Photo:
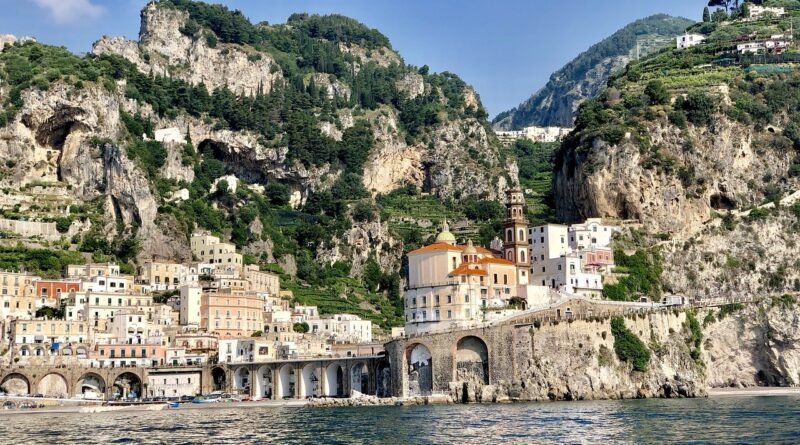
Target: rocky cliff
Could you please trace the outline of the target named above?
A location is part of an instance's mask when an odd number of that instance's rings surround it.
[[[142,11],[138,41],[103,36],[85,58],[27,40],[4,46],[0,58],[0,183],[3,187],[0,210],[14,218],[69,221],[81,220],[84,231],[61,241],[60,245],[94,254],[99,258],[189,260],[188,235],[196,229],[208,229],[233,242],[257,263],[278,263],[301,281],[325,288],[349,276],[358,279],[371,258],[382,267],[384,288],[363,290],[374,300],[397,280],[402,252],[406,250],[375,198],[409,186],[437,206],[467,198],[501,200],[508,185],[517,183],[515,160],[506,157],[490,128],[477,93],[452,73],[437,74],[405,64],[384,35],[344,16],[291,15],[287,24],[253,24],[240,13],[221,6],[183,0],[150,1]],[[228,192],[215,187],[222,179],[239,187]],[[394,303],[383,302],[387,314],[394,314]],[[404,215],[393,209],[396,219]]]

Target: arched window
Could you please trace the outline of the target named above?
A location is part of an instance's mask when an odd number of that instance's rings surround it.
[[[525,252],[524,250],[520,250],[519,255],[520,259],[521,260],[519,261],[524,263],[526,261],[525,257],[526,258]]]
[[[506,232],[506,241],[509,242],[513,241],[513,231],[512,229],[508,229]]]
[[[524,231],[523,229],[519,229],[518,234],[518,241],[525,241]]]

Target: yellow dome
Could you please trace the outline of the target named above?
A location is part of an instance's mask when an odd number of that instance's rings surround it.
[[[467,245],[463,251],[464,255],[475,255],[478,253],[472,242],[472,240],[468,240],[468,241]]]
[[[436,242],[451,243],[455,243],[456,239],[454,235],[449,231],[443,231],[438,234],[436,238]]]

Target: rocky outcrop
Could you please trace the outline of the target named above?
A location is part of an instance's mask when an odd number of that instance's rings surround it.
[[[701,368],[690,356],[686,343],[687,333],[684,327],[685,313],[674,314],[670,312],[624,318],[626,326],[653,350],[646,372],[634,371],[631,364],[619,360],[614,352],[614,338],[611,332],[610,320],[563,322],[530,329],[530,339],[521,339],[515,346],[515,354],[522,364],[515,370],[515,381],[499,382],[493,388],[481,389],[479,396],[488,401],[529,400],[583,400],[662,397],[696,397],[705,395],[705,379]]]
[[[203,83],[211,90],[226,87],[236,94],[253,95],[261,91],[265,93],[269,92],[274,82],[282,79],[282,72],[270,55],[264,52],[257,52],[238,45],[231,45],[220,43],[211,48],[202,35],[191,37],[185,35],[181,32],[188,17],[188,13],[151,3],[143,11],[138,43],[117,37],[104,37],[94,44],[92,51],[95,55],[108,54],[117,54],[129,60],[143,73],[167,76],[179,78],[195,85]]]
[[[379,221],[370,222],[356,223],[339,238],[331,239],[331,245],[318,249],[317,260],[328,264],[332,264],[338,261],[348,261],[352,263],[350,274],[354,276],[361,276],[365,263],[373,255],[383,270],[397,270],[400,265],[400,259],[403,253],[401,244],[390,235],[388,225]]]
[[[122,223],[129,235],[136,235],[141,241],[143,258],[189,258],[186,238],[156,224],[158,204],[151,191],[149,181],[118,145],[110,142],[119,139],[121,130],[119,114],[120,104],[118,96],[99,86],[88,86],[77,92],[67,84],[59,82],[52,85],[46,93],[35,89],[26,90],[23,97],[24,105],[13,122],[0,130],[0,160],[7,170],[3,181],[7,187],[20,188],[32,183],[68,184],[67,193],[76,202],[87,202],[102,198],[105,211],[104,232],[110,237],[117,235],[116,222]]]
[[[726,316],[721,316],[718,308],[700,313],[698,318],[707,316],[710,312],[712,316],[704,329],[703,353],[702,357],[706,367],[707,382],[710,387],[794,386],[800,385],[800,309],[792,299],[768,298],[757,304],[749,305]]]
[[[666,122],[665,118],[648,123],[646,131],[651,141],[646,147],[628,135],[615,146],[597,138],[588,150],[569,148],[563,151],[557,164],[554,182],[557,216],[563,221],[576,221],[595,216],[628,219],[640,219],[648,230],[687,236],[699,230],[710,217],[711,211],[746,207],[759,201],[763,194],[762,188],[753,188],[766,176],[783,177],[791,162],[791,155],[778,144],[763,140],[777,137],[770,135],[754,135],[751,129],[720,116],[708,127],[690,126],[683,131]]]
[[[444,123],[435,128],[430,137],[430,143],[422,158],[423,169],[425,173],[425,190],[442,196],[463,197],[471,195],[502,201],[509,186],[517,183],[518,179],[509,175],[505,165],[501,165],[498,153],[489,141],[489,135],[486,128],[474,119],[466,119]]]

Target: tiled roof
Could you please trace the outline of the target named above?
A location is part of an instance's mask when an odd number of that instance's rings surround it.
[[[508,260],[499,258],[491,257],[487,257],[480,260],[479,259],[479,263],[484,264],[495,264],[510,265],[514,265],[514,263]]]
[[[469,268],[469,264],[463,264],[451,272],[447,276],[468,275],[481,275],[485,276],[488,275],[486,271],[482,269]]]
[[[466,247],[466,245],[453,245],[445,243],[434,243],[409,252],[408,254],[416,254],[437,251],[463,251]],[[494,252],[488,249],[478,246],[474,246],[478,253],[486,255],[494,255]]]

